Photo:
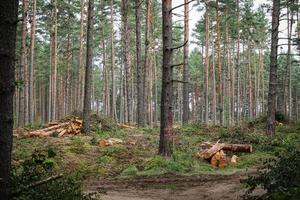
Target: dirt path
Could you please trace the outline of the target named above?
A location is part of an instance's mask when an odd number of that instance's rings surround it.
[[[181,176],[172,174],[168,174],[159,176],[143,177],[139,177],[132,179],[112,181],[107,181],[91,180],[88,184],[88,193],[99,192],[101,193],[101,199],[106,200],[198,200],[231,199],[241,199],[240,195],[244,194],[245,190],[240,184],[240,180],[246,178],[249,173],[234,173],[236,174],[227,175],[205,174],[189,176]],[[264,191],[256,191],[256,193],[261,193]]]

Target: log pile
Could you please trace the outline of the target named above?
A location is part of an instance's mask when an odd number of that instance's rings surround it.
[[[49,122],[46,128],[41,129],[33,131],[30,131],[24,134],[25,136],[34,137],[46,137],[53,136],[56,134],[60,137],[67,135],[76,135],[80,134],[82,126],[82,120],[80,120],[77,118],[73,118],[66,121],[61,122],[57,121],[53,122]]]
[[[219,143],[219,141],[215,143],[206,142],[201,144],[200,147],[200,152],[196,156],[200,158],[209,161],[211,165],[215,166],[216,167],[221,167],[221,168],[225,167],[230,163],[234,164],[237,163],[238,158],[235,154],[231,157],[226,156],[225,152],[223,151],[240,152],[247,152],[251,153],[252,151],[252,145],[244,144],[235,144]]]

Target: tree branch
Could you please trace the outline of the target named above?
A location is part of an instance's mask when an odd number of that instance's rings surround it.
[[[140,7],[144,1],[145,0],[143,0],[140,2],[139,3],[136,7],[136,9]]]
[[[179,26],[172,26],[172,28],[184,29],[183,28],[185,27]]]
[[[184,65],[184,63],[180,63],[178,64],[174,64],[170,66],[171,68]]]
[[[278,44],[277,47],[282,46],[293,45],[291,46],[295,46],[299,45],[295,43],[293,44]]]
[[[174,10],[178,8],[186,5],[196,0],[191,0],[187,2],[174,7],[171,9],[170,9],[169,13],[170,13]]]
[[[40,181],[35,182],[20,188],[20,189],[15,192],[11,194],[11,197],[15,197],[19,195],[25,190],[27,190],[34,187],[47,183],[47,182],[55,180],[60,178],[63,177],[63,174],[60,174],[52,176]]]
[[[176,47],[171,48],[171,50],[175,50],[183,47],[188,43],[188,41],[187,39],[184,43],[184,44],[181,45]]]

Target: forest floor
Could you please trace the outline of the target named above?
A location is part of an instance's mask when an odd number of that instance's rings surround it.
[[[242,195],[245,194],[246,189],[241,185],[240,181],[255,173],[254,169],[248,172],[238,172],[231,174],[205,174],[185,175],[167,174],[156,176],[137,177],[125,180],[111,181],[104,181],[94,180],[89,182],[88,192],[92,193],[101,191],[101,199],[106,200],[184,200],[194,200],[205,199],[209,200],[222,199],[241,199]],[[259,195],[264,193],[263,189],[254,190],[254,195]]]
[[[80,174],[84,180],[83,184],[85,193],[93,195],[96,199],[109,200],[150,200],[155,199],[176,200],[183,199],[187,200],[202,199],[240,199],[246,190],[244,185],[239,181],[256,173],[256,168],[262,165],[263,161],[274,156],[292,142],[299,142],[300,124],[294,125],[285,125],[278,127],[276,137],[272,138],[265,136],[263,124],[258,120],[231,128],[223,128],[216,126],[207,126],[199,123],[195,123],[185,126],[174,126],[175,137],[173,158],[167,160],[157,155],[159,136],[159,128],[132,128],[122,129],[112,122],[105,120],[94,120],[92,131],[91,135],[40,138],[19,136],[14,139],[13,160],[13,165],[17,165],[30,158],[36,152],[55,152],[55,157],[48,160],[54,164],[57,173],[73,173]],[[235,153],[239,158],[237,163],[222,169],[213,167],[206,161],[199,159],[194,155],[199,151],[199,144],[208,141],[215,142],[219,140],[223,142],[249,144],[253,145],[253,153]],[[110,138],[120,138],[124,143],[107,147],[100,147],[96,141]],[[262,194],[263,190],[257,190],[256,194]]]

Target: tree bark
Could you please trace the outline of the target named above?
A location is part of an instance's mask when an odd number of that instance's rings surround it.
[[[269,86],[268,103],[267,120],[266,129],[266,133],[271,136],[275,135],[275,123],[276,101],[276,96],[277,74],[277,64],[278,42],[278,34],[280,10],[280,1],[278,0],[273,0],[272,22],[272,31],[271,44],[270,63],[270,67]]]
[[[33,123],[34,121],[35,116],[34,116],[36,104],[34,92],[35,91],[34,88],[35,88],[34,83],[34,76],[35,62],[34,58],[35,54],[35,42],[36,22],[36,0],[33,0],[32,3],[32,15],[30,19],[31,24],[30,35],[30,57],[29,70],[28,83],[29,81],[28,99],[29,105],[28,103],[29,117],[29,123]]]
[[[143,95],[143,84],[146,84],[146,82],[143,83],[143,72],[141,54],[141,23],[140,18],[141,20],[141,4],[140,0],[136,0],[135,2],[136,10],[135,14],[136,24],[136,58],[137,78],[137,123],[138,127],[140,127],[144,126],[144,115],[145,117],[144,105],[145,95]],[[149,43],[149,37],[148,39],[149,33],[149,8],[150,0],[147,0],[147,10],[145,38],[145,61],[144,68],[148,67],[149,61],[148,63]]]
[[[172,142],[173,132],[172,127],[173,123],[172,104],[173,87],[172,76],[172,69],[171,65],[172,59],[172,10],[171,12],[172,6],[172,0],[166,0],[162,2],[163,29],[163,59],[162,82],[161,105],[161,120],[160,133],[159,150],[159,154],[166,157],[170,157],[172,153]]]
[[[212,45],[212,76],[213,80],[211,81],[213,82],[212,89],[213,90],[212,93],[212,112],[213,124],[216,125],[217,121],[217,116],[216,101],[217,103],[216,97],[217,99],[216,90],[216,81],[215,64],[215,54],[214,52],[215,48],[215,44],[214,46],[215,42],[213,38]]]
[[[26,45],[27,31],[27,25],[28,5],[28,0],[23,0],[22,3],[22,18],[21,39],[20,60],[20,64],[19,77],[21,80],[23,84],[22,83],[22,88],[20,88],[19,97],[19,114],[18,127],[22,127],[25,125],[26,121],[26,115],[27,103],[26,99],[27,93],[27,81],[26,83],[27,77],[26,71],[27,65],[26,67],[27,61],[26,62],[27,55]]]
[[[78,69],[77,73],[78,77],[77,78],[78,81],[76,89],[77,89],[76,106],[76,108],[80,111],[82,111],[83,107],[83,102],[84,84],[84,74],[83,57],[83,53],[84,29],[84,18],[85,4],[85,0],[80,0],[80,25],[79,42]]]
[[[188,0],[184,0],[185,5],[184,6],[184,41],[187,42],[185,46],[184,47],[184,56],[183,75],[183,80],[184,82],[182,88],[182,120],[183,124],[184,124],[188,123],[189,117],[189,82],[188,84],[189,78],[189,67],[188,63],[189,49],[189,7]]]
[[[110,102],[111,100],[110,106],[111,110],[110,111],[110,115],[112,119],[117,120],[116,109],[116,95],[115,76],[115,50],[114,39],[115,35],[114,28],[114,7],[113,9],[114,0],[111,0],[110,3],[110,13],[111,31],[111,36],[110,40],[111,46],[111,97]]]
[[[205,91],[204,89],[205,95],[204,94],[205,102],[205,122],[208,123],[209,119],[209,75],[208,77],[209,71],[209,35],[209,21],[208,8],[206,8],[205,17],[205,79]]]
[[[1,1],[0,4],[0,103],[0,148],[0,196],[1,200],[8,200],[9,190],[9,181],[10,177],[11,157],[13,134],[13,99],[15,88],[15,72],[14,68],[15,62],[15,45],[17,24],[18,10],[18,0],[12,0],[8,1]]]
[[[90,131],[90,124],[91,104],[91,97],[92,77],[93,57],[93,26],[94,4],[94,0],[89,0],[88,5],[88,11],[87,32],[87,49],[85,75],[85,81],[84,98],[83,119],[83,132],[87,135]]]
[[[128,33],[129,35],[128,28],[128,0],[122,0],[121,12],[122,18],[122,31],[121,35],[122,39],[122,63],[124,66],[126,77],[126,83],[127,87],[125,87],[126,91],[126,99],[127,103],[125,104],[126,108],[125,112],[127,113],[126,120],[125,121],[129,123],[132,123],[132,119],[131,112],[130,112],[132,107],[131,90],[130,84],[131,80],[131,71],[129,63],[129,50],[128,52],[129,44],[129,40]]]
[[[220,1],[216,0],[216,14],[217,22],[216,26],[217,30],[217,39],[218,63],[218,70],[219,88],[219,117],[220,125],[223,125],[223,88],[222,71],[221,54],[221,47],[220,42],[221,38],[220,27],[220,21],[219,6],[219,2]]]
[[[241,108],[240,103],[240,84],[241,86],[240,77],[240,11],[239,0],[236,1],[237,7],[237,63],[236,61],[237,67],[236,71],[237,75],[237,101],[236,118],[237,124],[239,124],[240,118],[240,112]]]

